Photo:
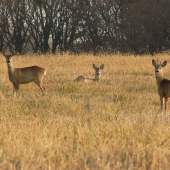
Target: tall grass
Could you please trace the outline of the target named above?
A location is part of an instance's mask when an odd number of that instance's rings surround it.
[[[38,86],[33,83],[21,85],[20,94],[16,99],[12,95],[13,87],[8,78],[7,67],[3,55],[0,55],[1,59],[0,66],[0,169],[22,169],[26,170],[35,169],[94,169],[98,170],[109,169],[170,169],[170,128],[169,106],[166,113],[157,113],[160,107],[159,97],[157,93],[156,81],[154,75],[154,69],[151,62],[153,57],[149,56],[140,57],[115,55],[104,55],[94,56],[90,54],[71,55],[67,54],[61,55],[13,56],[13,63],[15,67],[24,67],[32,65],[38,65],[47,69],[47,75],[43,82],[46,87],[46,94],[43,96]],[[86,84],[72,82],[76,77],[80,75],[90,78],[94,77],[93,63],[99,66],[104,63],[105,67],[102,71],[101,82],[91,82]],[[170,60],[168,54],[161,54],[154,57]],[[169,64],[165,69],[165,76],[170,78],[170,73],[168,72]]]

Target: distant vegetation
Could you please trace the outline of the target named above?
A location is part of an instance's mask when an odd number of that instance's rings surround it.
[[[120,53],[142,54],[152,54],[168,50],[170,46],[170,22],[169,18],[170,14],[170,1],[146,0],[21,0],[0,0],[0,51],[7,49],[21,53],[25,53],[29,52],[34,53],[43,53],[50,52],[54,53],[57,51],[70,51],[74,53],[89,52],[93,52],[94,54],[104,52],[113,53],[122,52]]]

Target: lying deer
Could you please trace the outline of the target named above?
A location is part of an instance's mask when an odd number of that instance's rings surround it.
[[[29,83],[33,81],[38,85],[44,95],[45,86],[44,88],[42,84],[43,79],[46,74],[46,70],[45,69],[38,66],[33,66],[21,68],[14,68],[13,64],[12,63],[12,56],[14,56],[14,53],[13,53],[6,55],[4,50],[3,55],[5,56],[7,65],[8,67],[8,71],[9,79],[12,83],[14,88],[13,93],[14,95],[15,91],[17,93],[19,92],[20,84],[24,84]]]
[[[98,81],[99,83],[101,75],[101,71],[104,67],[104,64],[102,64],[99,68],[94,65],[96,64],[93,64],[93,68],[95,69],[95,78],[94,79],[86,78],[83,76],[79,76],[73,81],[80,82],[86,82],[90,80],[91,81]]]
[[[165,98],[165,111],[166,113],[167,105],[168,97],[170,97],[170,80],[164,78],[163,73],[163,66],[164,68],[167,64],[167,61],[165,61],[162,63],[160,62],[159,64],[157,60],[157,63],[153,58],[152,63],[155,68],[155,76],[158,88],[158,93],[160,97],[161,105],[161,111],[163,111],[163,98]]]

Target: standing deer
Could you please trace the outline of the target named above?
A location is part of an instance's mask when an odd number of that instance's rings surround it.
[[[167,105],[168,97],[170,97],[170,80],[164,78],[163,73],[163,66],[164,68],[167,64],[167,61],[164,61],[161,65],[161,61],[160,64],[153,59],[152,62],[152,63],[155,68],[155,76],[158,88],[158,93],[160,97],[161,107],[161,111],[163,111],[163,98],[165,98],[165,111],[166,113]]]
[[[46,70],[45,69],[38,66],[33,66],[21,68],[14,68],[13,64],[12,63],[12,56],[14,56],[14,53],[13,53],[6,55],[4,50],[3,55],[5,56],[8,69],[9,80],[12,82],[14,88],[13,91],[13,95],[16,91],[17,94],[19,92],[20,84],[24,84],[29,83],[33,81],[38,85],[41,90],[44,96],[45,87],[43,87],[42,83],[43,79],[46,74]]]
[[[104,64],[102,64],[99,68],[94,65],[96,64],[93,64],[93,67],[95,71],[95,78],[94,79],[86,78],[83,76],[79,76],[73,81],[80,82],[87,82],[88,80],[92,81],[96,81],[99,82],[100,80],[101,75],[101,71],[104,67]]]

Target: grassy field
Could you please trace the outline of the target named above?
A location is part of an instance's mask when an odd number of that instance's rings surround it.
[[[103,55],[94,56],[91,54],[71,55],[67,54],[61,55],[55,55],[13,56],[13,63],[15,67],[24,67],[32,65],[38,65],[47,69],[47,74],[43,82],[46,88],[46,94],[43,96],[38,86],[32,83],[21,85],[19,97],[15,98],[12,96],[13,90],[12,84],[8,78],[7,67],[4,56],[0,54],[1,59],[0,66],[0,169],[21,169],[25,170],[36,169],[48,170],[53,169],[76,170],[95,169],[93,170],[127,169],[131,170],[136,169],[170,169],[170,103],[168,106],[167,113],[157,113],[160,107],[160,103],[154,73],[154,68],[151,61],[153,59],[165,59],[170,63],[170,58],[168,54],[161,54],[154,56],[141,56]],[[105,64],[102,74],[100,83],[96,82],[84,83],[76,83],[72,81],[80,75],[90,78],[94,78],[94,70],[91,65],[94,63],[98,66]],[[170,78],[170,64],[168,64],[163,71],[166,78]]]

